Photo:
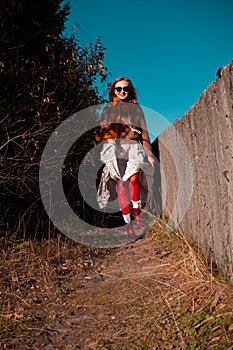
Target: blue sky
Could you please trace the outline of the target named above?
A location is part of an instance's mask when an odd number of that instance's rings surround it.
[[[136,0],[110,2],[109,0],[95,1],[96,0],[85,1],[71,0],[71,14],[67,23],[65,33],[71,33],[74,23],[81,25],[78,37],[82,46],[88,46],[89,42],[99,37],[106,48],[104,63],[112,74],[110,82],[119,76],[127,76],[132,80],[138,94],[138,99],[140,104],[158,113],[171,123],[176,119],[180,119],[198,99],[201,94],[216,77],[216,72],[219,67],[229,64],[233,57],[233,0],[197,0],[193,1],[173,0],[166,0],[160,1],[146,0],[142,1]]]

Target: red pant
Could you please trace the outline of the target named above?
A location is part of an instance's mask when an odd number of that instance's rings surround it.
[[[130,213],[130,200],[131,198],[134,202],[139,201],[140,197],[140,190],[139,173],[135,173],[130,177],[128,181],[123,182],[119,182],[117,187],[118,191],[118,201],[123,215],[126,215]]]

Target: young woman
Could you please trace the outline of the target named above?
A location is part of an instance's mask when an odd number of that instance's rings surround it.
[[[144,223],[140,216],[140,188],[139,173],[142,168],[144,163],[149,161],[152,166],[154,165],[154,159],[151,148],[151,145],[143,112],[137,101],[137,95],[132,83],[128,78],[120,77],[113,82],[110,88],[110,101],[104,109],[102,114],[101,129],[96,136],[97,141],[104,142],[103,149],[101,153],[101,160],[105,163],[98,191],[97,199],[101,208],[105,207],[111,198],[111,189],[109,185],[112,179],[116,184],[116,188],[118,195],[118,201],[126,227],[127,234],[132,242],[136,238],[131,221],[130,202],[132,203],[132,209],[135,222],[138,227],[142,227]]]

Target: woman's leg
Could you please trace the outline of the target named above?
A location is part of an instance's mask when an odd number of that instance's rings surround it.
[[[118,191],[118,200],[120,208],[122,212],[123,218],[126,224],[126,229],[130,242],[134,242],[136,239],[136,237],[134,233],[133,227],[131,223],[130,210],[130,204],[129,187],[128,189],[129,184],[127,180],[127,182],[122,182],[124,181],[120,182],[119,182],[117,187]]]
[[[117,187],[118,193],[118,199],[119,205],[123,215],[124,216],[130,215],[130,199],[129,195],[128,182],[126,182],[120,181],[122,182],[119,182]]]
[[[130,192],[131,198],[133,202],[138,202],[140,199],[140,186],[139,177],[139,173],[136,173],[132,175],[129,180],[130,182]]]
[[[140,214],[140,206],[141,202],[140,199],[140,190],[139,173],[136,173],[130,177],[130,193],[132,201],[133,210],[133,214],[135,219],[135,222],[138,227],[140,227],[144,226],[144,220],[139,216]]]

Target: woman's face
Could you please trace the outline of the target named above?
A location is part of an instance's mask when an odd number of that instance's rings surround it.
[[[127,81],[123,80],[120,81],[115,84],[115,94],[119,99],[124,100],[128,97],[129,93],[129,83]]]

